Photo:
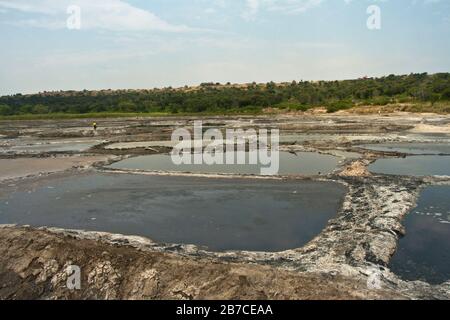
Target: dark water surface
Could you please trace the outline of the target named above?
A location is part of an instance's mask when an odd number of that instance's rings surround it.
[[[407,233],[405,237],[400,240],[399,248],[391,263],[392,270],[406,280],[423,280],[433,284],[439,284],[444,282],[450,280],[450,186],[434,186],[425,188],[422,193],[418,203],[418,207],[411,212],[405,219],[404,224]]]
[[[433,156],[411,156],[404,158],[397,158],[381,159],[370,165],[369,170],[374,173],[378,173],[396,175],[428,176],[433,175],[450,176],[450,156]]]
[[[213,250],[239,250],[276,251],[301,247],[315,237],[338,212],[347,189],[339,184],[331,182],[291,181],[233,179],[209,179],[203,178],[100,174],[90,174],[51,181],[34,189],[25,190],[0,197],[0,223],[28,224],[34,226],[49,226],[145,236],[160,242],[192,244],[206,246]]]

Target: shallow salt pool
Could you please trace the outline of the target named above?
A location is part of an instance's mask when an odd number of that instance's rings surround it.
[[[391,269],[403,278],[407,280],[422,280],[434,284],[439,284],[450,280],[450,186],[433,186],[425,188],[421,195],[417,206],[405,219],[404,224],[407,233],[405,237],[400,240],[399,247],[391,262]]]
[[[369,166],[369,170],[374,173],[388,174],[393,175],[429,176],[433,175],[442,176],[450,176],[450,156],[410,156],[405,158],[398,158],[380,159]]]
[[[175,165],[172,160],[170,155],[152,155],[148,156],[141,156],[124,160],[108,166],[113,169],[132,170],[158,171],[171,172],[210,173],[238,174],[261,175],[261,167],[269,167],[258,164],[256,165],[218,165],[220,164],[210,165],[205,164],[197,165]],[[287,152],[280,152],[279,170],[277,174],[284,175],[298,174],[301,175],[307,175],[328,174],[334,171],[342,160],[338,157],[323,154],[308,152],[298,152],[294,154]]]
[[[346,188],[340,184],[331,182],[293,181],[238,179],[218,179],[152,176],[124,174],[91,174],[66,178],[59,178],[33,188],[30,186],[16,193],[0,196],[0,224],[14,224],[38,226],[47,226],[145,236],[158,242],[192,244],[204,246],[217,251],[232,250],[277,251],[301,247],[320,233],[330,219],[336,216],[346,192]]]
[[[17,145],[7,146],[0,147],[0,154],[15,153],[26,153],[35,154],[49,152],[83,152],[102,142],[100,141],[69,141],[57,142],[59,141],[44,143],[34,143],[34,141],[29,143],[22,143],[19,141]]]
[[[422,155],[426,154],[431,155],[436,155],[445,154],[450,155],[450,143],[444,143],[440,144],[436,143],[381,143],[383,144],[360,145],[359,147],[369,150],[372,150],[386,152],[395,152],[409,154]]]

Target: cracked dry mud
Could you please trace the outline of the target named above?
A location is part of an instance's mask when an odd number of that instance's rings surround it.
[[[219,253],[205,251],[196,246],[178,244],[164,245],[145,238],[75,230],[13,226],[0,226],[0,299],[450,299],[450,281],[440,285],[403,281],[388,269],[389,261],[397,249],[399,239],[407,232],[402,225],[403,218],[415,206],[421,189],[429,185],[450,184],[450,177],[423,177],[372,175],[366,168],[377,158],[400,156],[395,153],[361,151],[356,147],[363,139],[357,135],[368,135],[372,142],[403,141],[409,133],[428,128],[422,123],[432,121],[434,129],[448,126],[450,118],[439,116],[404,115],[384,117],[362,117],[345,115],[341,117],[322,116],[301,118],[282,116],[272,118],[208,119],[212,126],[215,122],[226,127],[247,127],[256,123],[265,126],[279,124],[286,132],[326,134],[323,140],[308,139],[281,147],[286,150],[309,150],[332,154],[341,151],[362,152],[359,159],[345,159],[340,167],[330,175],[318,177],[282,177],[286,179],[333,181],[346,185],[348,193],[340,210],[323,231],[304,247],[277,253],[236,251]],[[105,120],[105,137],[108,141],[79,155],[112,154],[128,155],[146,154],[149,150],[108,151],[105,146],[117,142],[158,141],[173,127],[190,123],[194,120],[182,118],[155,121],[146,127],[145,120]],[[82,290],[72,292],[66,288],[66,267],[72,264],[80,266],[82,271]],[[61,136],[63,129],[55,129],[50,123],[40,124],[32,123],[36,136]],[[70,132],[65,132],[62,136],[78,136],[86,129],[75,130],[82,124],[74,123]],[[10,180],[0,182],[0,193],[6,191],[19,181]],[[367,283],[374,274],[380,279],[380,288],[370,288]],[[2,132],[18,134],[25,128],[2,128]],[[50,177],[26,178],[22,183],[29,183]],[[100,164],[82,170],[103,170]],[[102,164],[120,159],[112,157],[105,160]],[[415,136],[406,139],[429,139]],[[77,174],[78,169],[67,174]],[[340,134],[335,137],[330,132]]]

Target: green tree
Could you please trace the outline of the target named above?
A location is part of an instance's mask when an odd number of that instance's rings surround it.
[[[135,112],[137,111],[137,107],[135,103],[131,101],[120,101],[118,105],[118,109],[122,112]]]
[[[450,100],[450,88],[448,88],[444,91],[443,91],[442,95],[442,99],[446,100]]]
[[[28,114],[32,113],[33,107],[31,104],[26,104],[19,107],[19,113],[24,114]]]
[[[7,105],[0,105],[0,115],[5,116],[11,115],[13,112],[11,108]]]
[[[32,111],[33,114],[45,114],[49,113],[49,108],[47,106],[40,104],[36,104],[38,105],[33,106]]]

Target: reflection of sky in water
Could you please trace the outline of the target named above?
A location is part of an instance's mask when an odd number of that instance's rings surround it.
[[[388,152],[395,152],[411,154],[450,154],[450,144],[448,143],[436,144],[438,143],[386,143],[382,144],[364,145],[358,146],[365,149],[372,150]]]
[[[450,156],[411,156],[404,158],[400,158],[380,159],[369,166],[369,170],[374,173],[378,173],[396,175],[407,175],[422,176],[435,175],[450,176]]]
[[[128,159],[115,163],[109,167],[119,169],[177,172],[208,173],[230,173],[249,174],[260,175],[262,167],[269,167],[269,165],[216,165],[209,165],[205,164],[197,165],[182,165],[178,166],[173,163],[170,155],[153,155],[149,156],[142,156]],[[312,175],[321,174],[328,174],[335,170],[337,166],[342,159],[329,155],[307,152],[298,152],[294,154],[286,152],[280,152],[280,168],[279,175],[296,174],[308,174]]]
[[[444,206],[435,205],[431,205],[422,209],[424,211],[417,210],[413,213],[422,216],[427,216],[432,217],[438,220],[439,222],[444,223],[450,223],[450,213],[449,208],[444,207]]]
[[[404,223],[407,233],[405,237],[400,240],[398,251],[394,256],[391,264],[392,270],[407,280],[422,280],[437,284],[450,280],[450,203],[449,199],[450,191],[450,186],[433,186],[425,189],[422,193],[417,206],[405,219]]]
[[[90,174],[91,175],[56,179],[38,187],[25,187],[19,192],[0,197],[0,224],[11,223],[79,229],[145,236],[160,242],[193,244],[209,246],[212,250],[226,250],[237,249],[263,251],[276,251],[301,247],[316,236],[336,214],[341,205],[346,189],[340,184],[329,182],[234,179],[216,179],[185,177],[171,177],[136,175],[126,175]]]

